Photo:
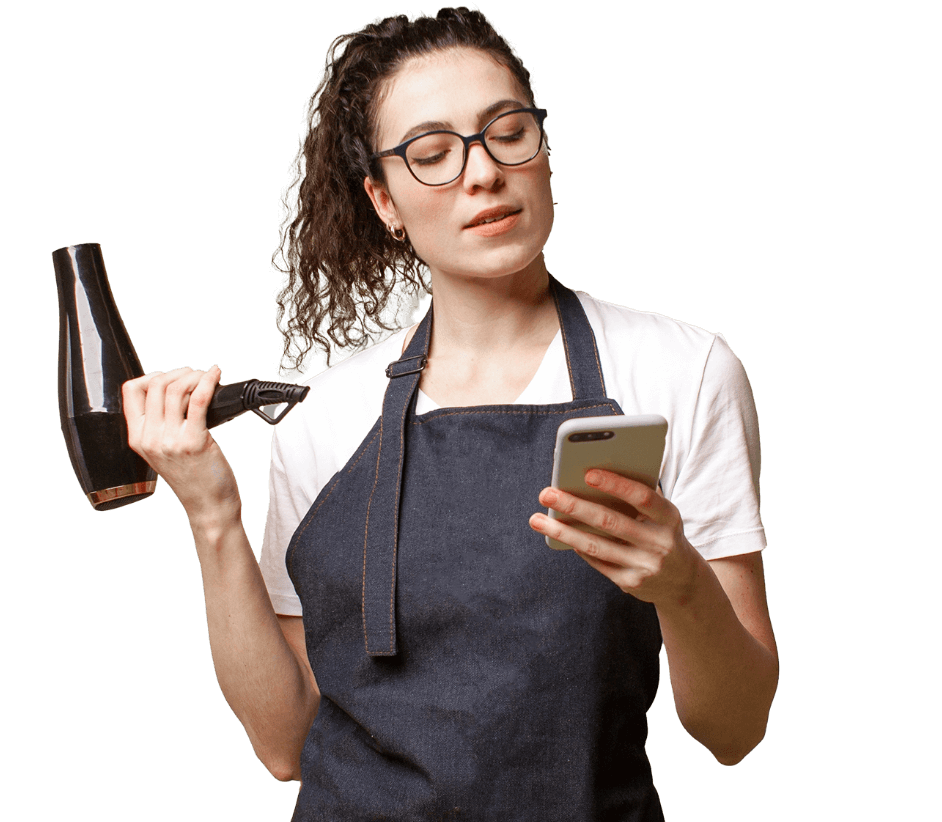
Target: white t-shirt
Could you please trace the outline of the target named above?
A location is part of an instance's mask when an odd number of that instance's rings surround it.
[[[617,402],[626,415],[661,414],[669,423],[661,477],[662,491],[681,512],[688,541],[708,560],[763,550],[766,544],[759,512],[759,432],[753,397],[745,371],[723,337],[663,316],[622,307],[577,294],[595,334],[608,396]],[[387,383],[385,368],[401,356],[406,329],[378,344],[354,355],[308,381],[312,391],[276,428],[273,436],[269,507],[260,564],[276,613],[300,616],[301,606],[285,567],[285,554],[292,535],[321,490],[349,460],[379,416]],[[530,384],[515,402],[519,404],[553,404],[573,400],[561,336],[558,332]],[[416,410],[420,415],[439,407],[420,390]]]

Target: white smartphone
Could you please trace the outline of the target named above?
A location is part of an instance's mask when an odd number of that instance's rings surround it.
[[[668,426],[666,419],[659,415],[628,416],[618,415],[566,420],[559,426],[555,447],[552,486],[584,499],[601,502],[634,517],[638,512],[628,504],[587,485],[584,479],[586,471],[592,468],[601,468],[644,483],[653,488],[657,488]],[[592,527],[549,509],[549,516],[589,532],[602,533]],[[546,536],[547,545],[557,550],[569,550],[570,546]]]

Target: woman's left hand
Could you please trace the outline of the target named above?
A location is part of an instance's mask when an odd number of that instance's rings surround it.
[[[643,601],[664,605],[684,603],[692,594],[701,557],[685,538],[681,514],[671,502],[644,484],[601,469],[592,469],[586,472],[586,484],[631,505],[638,513],[637,517],[631,517],[603,504],[587,501],[555,488],[544,488],[539,497],[541,503],[563,515],[566,520],[577,520],[605,532],[606,536],[590,533],[540,513],[531,516],[529,523],[534,530],[570,546],[589,564],[625,591]]]

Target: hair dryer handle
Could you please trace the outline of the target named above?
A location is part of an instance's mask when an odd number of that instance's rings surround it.
[[[230,420],[250,409],[271,425],[277,424],[298,402],[303,401],[309,391],[309,387],[275,382],[266,382],[253,379],[229,385],[219,385],[207,411],[207,428],[212,428]],[[274,413],[265,409],[275,409]]]

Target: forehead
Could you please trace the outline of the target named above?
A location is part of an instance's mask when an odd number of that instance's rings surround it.
[[[487,107],[500,100],[515,99],[528,106],[527,97],[509,69],[484,52],[467,48],[455,48],[409,59],[386,84],[378,111],[377,134],[380,146],[395,145],[408,130],[421,123],[432,121],[447,123],[456,130],[470,132],[480,127],[479,116]]]

